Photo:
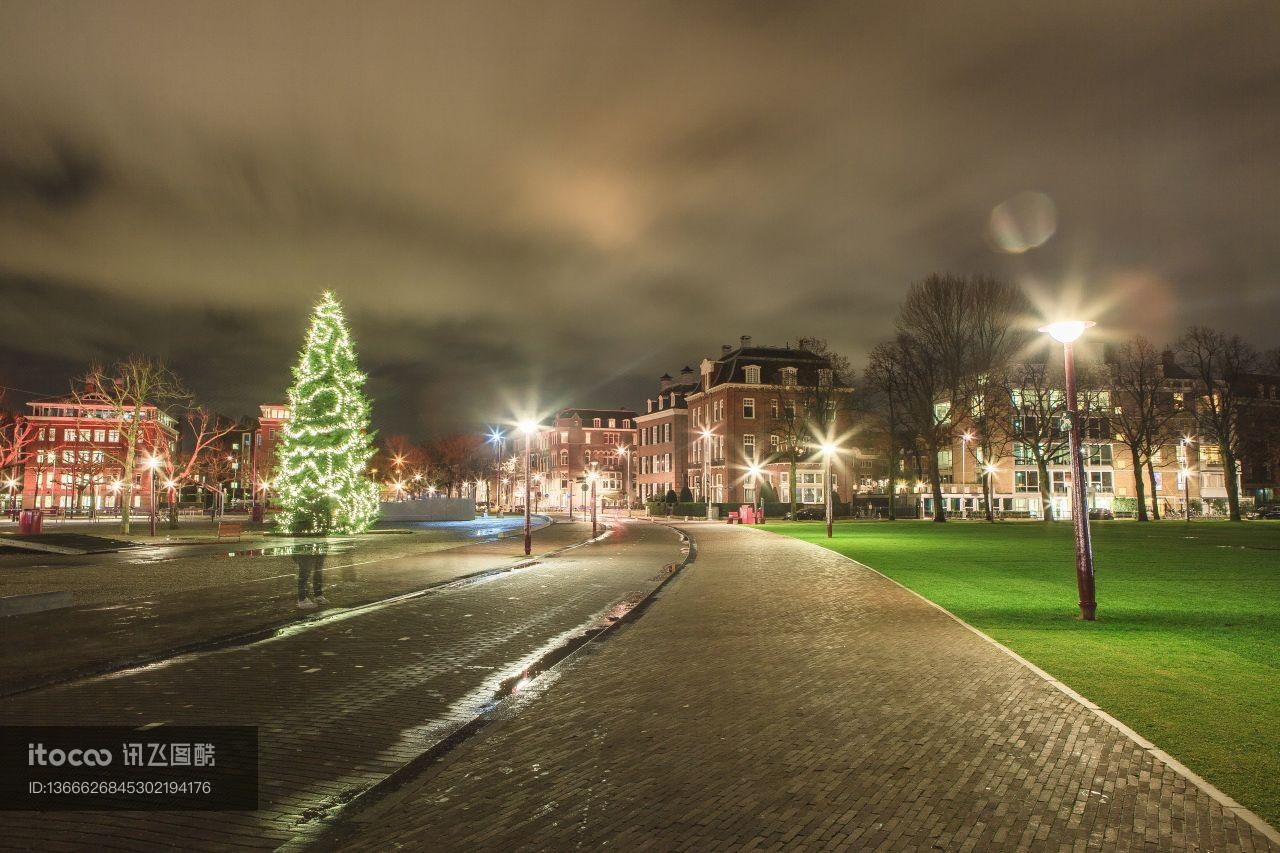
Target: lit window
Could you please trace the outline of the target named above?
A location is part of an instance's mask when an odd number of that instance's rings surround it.
[[[745,382],[748,384],[760,384],[761,372],[761,367],[753,365],[745,367]]]

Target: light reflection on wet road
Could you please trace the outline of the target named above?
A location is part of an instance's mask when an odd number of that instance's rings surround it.
[[[261,727],[261,811],[248,813],[175,813],[13,814],[0,846],[28,847],[92,837],[131,847],[181,843],[185,847],[225,848],[233,843],[270,848],[289,840],[339,803],[389,775],[474,714],[473,702],[535,662],[548,648],[605,621],[619,602],[636,600],[666,576],[664,566],[679,558],[679,542],[672,531],[646,523],[624,523],[601,542],[571,550],[523,569],[296,630],[265,642],[201,655],[169,665],[16,696],[0,704],[3,723],[247,724]]]

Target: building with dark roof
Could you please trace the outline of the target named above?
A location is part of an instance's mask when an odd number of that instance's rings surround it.
[[[828,486],[843,501],[851,500],[853,461],[850,447],[832,465],[832,483],[824,484],[824,467],[815,450],[819,439],[807,425],[829,420],[833,435],[845,435],[851,427],[848,401],[853,389],[834,370],[828,357],[804,347],[755,346],[750,336],[742,336],[737,347],[723,345],[718,358],[702,360],[695,389],[684,395],[688,409],[688,477],[692,491],[699,500],[705,495],[717,503],[750,503],[766,481],[779,501],[788,502],[794,489],[798,503],[823,504]],[[748,473],[753,464],[761,468],[760,483]],[[815,405],[829,408],[825,413],[811,411]]]
[[[636,417],[637,427],[634,466],[636,485],[635,494],[640,501],[662,500],[670,490],[678,493],[688,485],[688,445],[689,437],[687,395],[697,390],[699,386],[692,368],[687,366],[681,370],[678,382],[668,373],[659,378],[658,394],[646,400],[645,411]]]
[[[627,492],[634,490],[627,480],[629,451],[635,443],[636,413],[628,409],[565,408],[555,415],[550,426],[543,427],[536,438],[531,466],[537,479],[534,489],[542,495],[542,507],[567,511],[573,498],[575,507],[585,507],[588,493],[583,491],[587,476],[594,471],[598,476],[596,487],[597,499],[604,506],[616,505],[623,501]]]

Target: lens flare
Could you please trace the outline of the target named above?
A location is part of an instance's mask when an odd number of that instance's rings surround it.
[[[988,239],[995,248],[1005,253],[1020,254],[1041,246],[1051,238],[1057,229],[1056,208],[1049,196],[1039,192],[1027,191],[1018,194],[998,204],[991,212],[988,225]]]

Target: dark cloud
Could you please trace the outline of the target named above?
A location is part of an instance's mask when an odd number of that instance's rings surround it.
[[[1271,345],[1280,305],[1277,142],[1280,137],[1280,15],[1273,3],[1177,4],[626,3],[278,3],[269,5],[9,2],[0,13],[0,317],[0,384],[63,383],[86,359],[143,348],[169,357],[216,406],[236,413],[281,396],[309,305],[325,287],[337,290],[351,312],[384,432],[437,431],[500,415],[532,386],[545,401],[609,405],[637,401],[655,375],[693,361],[747,332],[763,343],[818,334],[856,358],[884,334],[907,283],[937,269],[1005,274],[1041,291],[1082,287],[1108,328],[1169,337],[1189,321],[1223,324]],[[990,210],[1024,191],[1044,192],[1057,206],[1057,233],[1041,247],[1016,257],[995,252],[986,232]]]

